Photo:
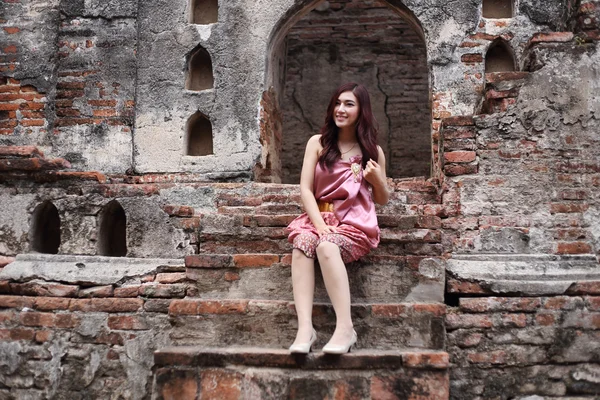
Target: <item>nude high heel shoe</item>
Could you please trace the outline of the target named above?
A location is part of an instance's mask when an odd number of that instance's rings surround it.
[[[317,338],[317,334],[315,329],[313,329],[310,341],[306,343],[294,344],[293,344],[289,347],[289,351],[292,353],[299,354],[308,354],[310,351],[314,343],[316,342]]]
[[[353,334],[351,339],[349,343],[346,345],[330,345],[329,343],[325,345],[322,349],[323,353],[330,354],[344,354],[350,352],[352,346],[356,343],[357,339],[357,336],[356,331],[353,330]]]

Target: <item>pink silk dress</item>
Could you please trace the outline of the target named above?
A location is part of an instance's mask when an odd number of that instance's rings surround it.
[[[380,235],[375,208],[369,188],[370,184],[364,179],[361,162],[362,157],[358,155],[352,157],[347,161],[339,159],[332,167],[331,171],[324,169],[317,163],[315,170],[313,191],[316,199],[325,202],[332,203],[334,207],[333,212],[325,212],[321,213],[326,224],[337,228],[336,233],[327,234],[319,237],[316,229],[306,213],[299,216],[288,225],[287,229],[289,233],[288,240],[294,247],[303,251],[307,257],[314,258],[316,246],[324,241],[335,243],[340,247],[342,258],[345,263],[354,261],[367,254],[372,249],[377,247],[380,239]]]

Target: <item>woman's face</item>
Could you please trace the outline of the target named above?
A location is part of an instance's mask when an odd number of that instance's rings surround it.
[[[334,120],[337,127],[341,129],[355,126],[358,119],[360,108],[356,97],[350,90],[345,92],[341,93],[337,100],[334,110]]]

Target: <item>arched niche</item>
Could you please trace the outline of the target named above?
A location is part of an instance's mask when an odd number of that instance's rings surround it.
[[[198,111],[190,117],[186,125],[185,155],[192,156],[203,156],[213,154],[213,144],[212,125],[208,117]]]
[[[482,16],[485,18],[495,19],[508,18],[512,18],[514,15],[514,0],[483,0],[482,7]]]
[[[195,24],[209,24],[218,22],[218,0],[191,0],[190,7],[190,15],[189,22]]]
[[[296,9],[296,14],[280,22],[271,37],[268,59],[267,87],[273,87],[282,117],[282,142],[280,154],[267,154],[266,160],[277,160],[282,164],[281,182],[298,184],[303,152],[308,138],[318,132],[323,123],[329,97],[339,84],[352,81],[362,83],[369,89],[374,112],[380,127],[379,142],[386,156],[388,176],[394,178],[417,177],[430,177],[432,155],[431,108],[427,54],[423,30],[413,13],[398,1],[374,1],[367,4],[360,0],[333,0],[325,2],[302,3],[305,7]],[[275,131],[270,139],[262,143],[272,143],[278,138]],[[269,136],[264,131],[260,136]]]
[[[485,71],[486,73],[515,71],[515,61],[514,54],[510,46],[503,40],[500,39],[493,42],[487,50],[485,58]]]
[[[61,243],[60,220],[59,214],[57,209],[51,201],[44,201],[35,208],[32,215],[32,222],[29,237],[31,245],[31,249],[36,252],[48,254],[57,254]]]
[[[104,206],[100,213],[99,229],[98,236],[98,253],[103,256],[122,257],[126,256],[127,252],[126,233],[126,215],[124,210],[118,201],[113,200]]]
[[[195,91],[199,91],[213,88],[214,79],[213,77],[212,62],[209,54],[203,47],[199,47],[190,54],[188,61],[188,66],[186,84],[186,89]]]

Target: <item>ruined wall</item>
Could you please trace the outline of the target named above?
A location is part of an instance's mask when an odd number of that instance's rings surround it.
[[[379,142],[386,156],[388,176],[395,178],[415,176],[429,177],[431,156],[431,114],[429,102],[428,68],[423,40],[408,22],[383,3],[356,1],[351,2],[329,1],[319,6],[308,14],[291,29],[287,37],[286,77],[282,110],[284,121],[283,162],[285,183],[298,183],[302,160],[297,154],[302,154],[308,138],[319,131],[323,124],[327,105],[332,92],[340,84],[352,81],[364,84],[370,92],[373,110],[379,125]]]
[[[142,2],[139,10],[127,2],[30,2],[25,0],[2,3],[0,106],[0,144],[13,145],[0,156],[0,265],[26,265],[16,275],[0,280],[0,394],[6,397],[102,397],[110,392],[137,399],[150,394],[151,351],[169,344],[202,343],[225,346],[230,342],[206,328],[205,321],[218,318],[218,332],[229,331],[234,323],[246,344],[258,337],[270,346],[272,338],[251,329],[278,320],[288,330],[272,332],[281,348],[294,337],[287,301],[259,302],[187,299],[212,286],[229,289],[256,271],[234,269],[231,263],[276,265],[277,277],[288,279],[289,248],[283,227],[301,210],[296,186],[249,183],[205,183],[207,179],[249,180],[255,161],[277,151],[281,134],[274,105],[280,89],[270,80],[275,70],[267,49],[295,23],[311,1],[227,2],[219,12],[219,22],[205,27],[189,23],[186,2]],[[447,307],[441,304],[400,307],[357,307],[362,327],[394,325],[382,317],[413,318],[418,307],[427,315],[384,336],[407,346],[414,342],[444,347],[451,353],[453,398],[518,398],[531,395],[592,397],[597,391],[598,353],[589,349],[598,339],[598,184],[598,2],[582,1],[578,13],[573,14],[573,2],[521,0],[514,19],[490,20],[479,18],[480,2],[405,2],[423,25],[431,74],[434,173],[432,180],[412,179],[390,181],[392,202],[378,209],[383,237],[378,253],[395,261],[378,265],[386,283],[358,295],[370,300],[388,286],[408,301],[432,297],[444,283],[443,263],[420,265],[423,258],[446,259]],[[96,258],[99,211],[115,198],[128,216],[128,251],[142,260]],[[33,208],[49,199],[57,206],[63,229],[59,256],[14,256],[29,251]],[[199,109],[211,119],[216,139],[215,156],[192,158],[182,156],[185,121]],[[213,56],[216,89],[195,93],[185,91],[186,56],[200,44]],[[490,45],[501,38],[512,48],[519,72],[485,75],[485,54]],[[196,266],[202,282],[193,286],[183,272],[181,257],[198,252],[226,269],[204,271],[205,264]],[[114,274],[109,281],[97,281],[98,272],[83,276],[94,263]],[[256,310],[270,310],[271,320],[256,320]],[[134,174],[138,171],[176,171],[172,174]],[[319,308],[319,316],[331,315],[331,309]],[[36,144],[43,150],[18,147],[26,144]],[[407,12],[399,0],[388,3]],[[366,344],[396,346],[393,341]],[[96,168],[106,173],[76,172]],[[193,322],[186,328],[178,324],[185,319]],[[93,256],[82,261],[76,254]]]
[[[600,371],[600,355],[597,344],[600,340],[600,296],[559,296],[553,297],[508,298],[504,297],[480,298],[461,298],[459,307],[450,310],[446,320],[448,335],[448,351],[454,366],[451,373],[451,398],[456,399],[522,399],[540,396],[555,398],[595,398],[600,392],[600,385],[597,378]]]

